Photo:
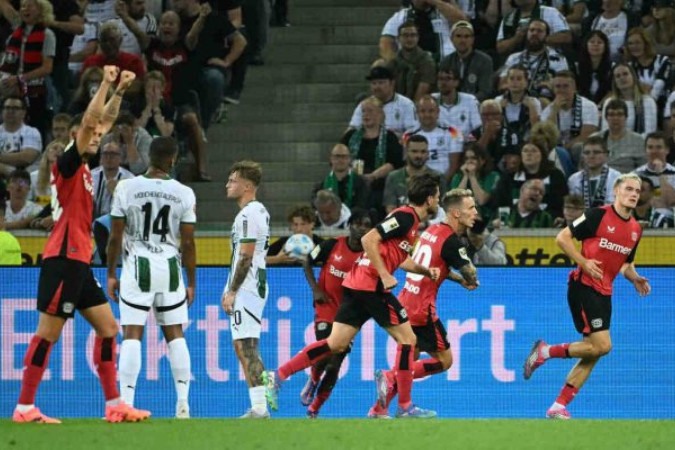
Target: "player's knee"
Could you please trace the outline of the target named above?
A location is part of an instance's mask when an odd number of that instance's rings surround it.
[[[402,335],[398,338],[397,343],[400,345],[409,345],[413,347],[415,347],[417,343],[417,339],[414,333],[410,332],[411,333],[406,333]]]
[[[96,330],[98,335],[103,338],[107,338],[116,337],[119,331],[118,323],[113,320],[102,325]]]
[[[453,361],[452,354],[448,352],[446,356],[445,354],[440,360],[442,366],[442,370],[445,371],[449,370],[452,365]]]
[[[609,342],[603,342],[593,346],[595,355],[598,358],[606,355],[611,351],[612,347],[611,343]]]
[[[346,352],[349,348],[349,342],[333,341],[335,342],[330,343],[329,341],[329,346],[333,354],[341,354]]]

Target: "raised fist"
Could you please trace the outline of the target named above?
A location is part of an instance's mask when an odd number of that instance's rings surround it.
[[[136,77],[135,73],[128,71],[124,70],[126,71],[122,71],[118,87],[119,90],[125,90],[130,87],[130,86],[135,79]]]
[[[117,78],[119,74],[120,69],[116,66],[111,65],[108,65],[104,66],[104,80],[107,82],[112,84]]]

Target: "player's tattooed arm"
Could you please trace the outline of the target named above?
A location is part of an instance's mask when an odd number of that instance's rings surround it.
[[[241,354],[245,360],[246,364],[245,363],[247,379],[255,386],[259,385],[262,372],[264,371],[264,367],[258,351],[258,339],[252,338],[246,338],[241,340]]]
[[[461,267],[459,271],[467,285],[474,286],[478,284],[477,271],[476,267],[472,263],[468,263]]]
[[[253,255],[241,252],[239,258],[232,280],[230,287],[230,291],[237,292],[244,281],[249,270],[251,266],[252,262]]]

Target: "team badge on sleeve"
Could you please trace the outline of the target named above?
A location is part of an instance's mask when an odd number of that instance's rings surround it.
[[[467,261],[471,262],[471,260],[468,255],[467,252],[466,247],[463,247],[459,248],[458,252],[461,258]]]
[[[382,224],[382,228],[385,233],[388,233],[398,228],[399,224],[395,217],[385,220]]]
[[[310,255],[312,259],[316,259],[318,256],[321,250],[320,246],[318,245],[316,245],[310,253]]]
[[[582,214],[580,217],[573,221],[573,226],[576,227],[578,226],[586,220],[585,214]]]

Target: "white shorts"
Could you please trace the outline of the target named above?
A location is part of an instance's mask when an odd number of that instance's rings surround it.
[[[260,339],[262,324],[262,315],[266,303],[266,299],[261,298],[257,295],[248,291],[240,290],[236,296],[234,306],[234,311],[230,318],[230,328],[233,340],[238,340],[248,338],[253,338]]]
[[[123,265],[120,283],[120,325],[145,325],[151,308],[158,325],[174,325],[188,323],[188,308],[185,288],[179,264],[176,259],[157,258],[159,259],[129,256]]]

